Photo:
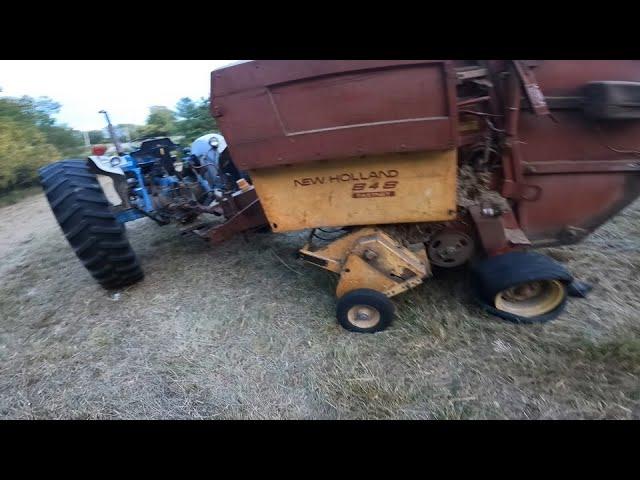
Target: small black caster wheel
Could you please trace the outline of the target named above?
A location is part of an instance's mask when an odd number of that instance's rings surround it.
[[[338,300],[337,307],[337,317],[338,321],[342,327],[350,331],[362,333],[373,333],[384,330],[390,325],[394,317],[395,309],[393,304],[390,299],[380,292],[370,289],[358,289],[347,293]]]

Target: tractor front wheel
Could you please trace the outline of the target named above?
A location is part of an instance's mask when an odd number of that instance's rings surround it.
[[[141,280],[144,275],[135,254],[126,237],[124,226],[117,222],[109,203],[95,174],[91,173],[85,160],[64,160],[39,169],[40,181],[49,202],[52,211],[72,248],[85,267],[100,285],[108,289],[121,288]]]

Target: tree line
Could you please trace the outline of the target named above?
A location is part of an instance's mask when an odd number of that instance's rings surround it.
[[[187,145],[200,136],[209,133],[218,131],[217,125],[209,110],[209,99],[203,98],[195,101],[187,97],[179,100],[174,110],[164,106],[152,106],[144,125],[122,124],[113,125],[120,142],[132,141],[155,137],[166,136],[181,138],[182,144]],[[106,143],[111,141],[106,129],[88,132],[91,144]]]
[[[37,184],[37,170],[42,166],[66,158],[74,158],[89,155],[83,132],[58,123],[54,117],[62,106],[53,100],[45,97],[38,98],[24,97],[0,97],[0,195],[16,189],[28,187]],[[209,113],[209,100],[205,98],[194,100],[185,97],[181,99],[173,110],[165,106],[152,106],[144,125],[122,124],[115,125],[115,129],[121,143],[159,136],[168,136],[179,139],[182,145],[187,146],[196,138],[204,134],[218,131],[216,123]],[[90,145],[111,142],[106,129],[87,132]]]

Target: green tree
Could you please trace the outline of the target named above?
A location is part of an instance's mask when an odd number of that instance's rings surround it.
[[[140,135],[145,138],[160,136],[169,136],[175,134],[175,121],[176,121],[174,112],[164,106],[152,106],[145,126],[141,127],[140,131]]]
[[[88,132],[89,141],[91,145],[101,144],[107,142],[107,138],[104,136],[104,132],[101,130],[93,130]]]
[[[26,96],[18,98],[4,97],[0,103],[0,121],[12,121],[26,128],[34,126],[40,130],[46,137],[47,142],[55,146],[64,155],[71,155],[76,154],[83,144],[82,133],[65,125],[57,125],[53,116],[60,111],[60,104],[46,97],[36,99]]]
[[[59,160],[61,155],[58,149],[48,143],[45,135],[34,125],[26,125],[22,123],[5,119],[0,119],[0,193],[14,189],[33,185],[36,181],[38,168],[54,161]]]
[[[137,125],[131,124],[119,124],[115,126],[115,128],[117,134],[120,142],[125,142],[135,140],[139,136],[139,132],[142,127]]]
[[[84,147],[84,140],[81,132],[67,127],[66,125],[53,125],[48,127],[39,129],[46,135],[48,143],[52,144],[66,156],[71,155],[77,155]]]
[[[217,123],[210,113],[210,103],[208,98],[202,98],[198,101],[194,101],[187,97],[180,99],[176,106],[176,115],[178,119],[176,123],[176,134],[183,136],[185,143],[189,143],[202,135],[213,132],[218,132]]]
[[[28,186],[35,183],[37,179],[37,169],[46,164],[59,160],[64,157],[78,154],[82,149],[82,134],[64,125],[57,125],[54,115],[59,112],[60,106],[57,102],[45,97],[35,99],[27,96],[18,98],[10,97],[0,98],[0,193],[16,188]]]
[[[11,119],[20,123],[31,125],[35,126],[39,128],[51,126],[55,124],[55,120],[51,117],[59,112],[60,105],[47,97],[41,97],[37,99],[26,96],[18,98],[8,97],[2,98],[0,105],[0,119]]]

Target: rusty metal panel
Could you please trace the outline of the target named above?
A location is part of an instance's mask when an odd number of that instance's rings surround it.
[[[530,111],[522,109],[518,123],[518,142],[523,179],[528,186],[539,189],[540,194],[533,200],[518,201],[517,212],[521,227],[530,239],[539,244],[568,243],[578,240],[608,219],[633,200],[640,192],[640,157],[632,152],[640,148],[640,121],[619,121],[597,122],[589,119],[580,108],[551,110],[554,118],[536,116]],[[640,81],[640,61],[624,60],[543,60],[538,62],[533,71],[542,92],[546,97],[580,98],[588,81]]]
[[[212,72],[212,113],[227,141],[235,162],[240,168],[249,170],[280,165],[295,164],[322,159],[336,159],[364,155],[449,149],[455,146],[457,139],[457,114],[455,96],[455,75],[450,62],[438,60],[390,61],[257,61],[244,63]]]
[[[579,239],[606,221],[627,205],[640,194],[640,174],[600,173],[573,173],[565,175],[555,174],[528,176],[527,181],[539,187],[542,193],[539,199],[533,202],[522,201],[519,211],[520,226],[531,240],[555,240],[570,241]],[[571,238],[576,232],[581,233],[575,238]]]
[[[436,221],[455,219],[456,202],[457,150],[431,152],[419,152],[314,162],[293,166],[275,167],[251,171],[252,179],[262,205],[273,231],[288,231],[308,228]]]

